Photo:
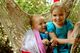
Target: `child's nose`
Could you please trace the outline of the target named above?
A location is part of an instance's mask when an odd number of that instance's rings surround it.
[[[55,17],[58,19],[56,20],[59,20],[59,16]]]
[[[44,27],[47,25],[45,24],[41,25]]]

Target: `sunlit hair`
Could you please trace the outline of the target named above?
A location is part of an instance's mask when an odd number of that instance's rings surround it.
[[[30,17],[30,24],[32,28],[35,18],[36,19],[38,19],[39,21],[40,17],[44,17],[43,16],[39,14],[35,14],[31,16]]]
[[[66,10],[64,6],[60,4],[55,3],[51,6],[50,13],[52,13],[55,8],[59,8],[57,9],[61,8],[65,13],[66,11]]]

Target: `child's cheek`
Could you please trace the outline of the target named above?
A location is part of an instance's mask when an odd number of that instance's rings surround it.
[[[36,26],[37,30],[41,31],[39,30],[41,30],[41,26],[37,25],[39,26]]]
[[[56,17],[52,18],[52,21],[56,22],[56,18],[54,18]]]
[[[34,27],[34,29],[39,30],[39,28],[40,28],[38,24],[35,24]]]
[[[46,30],[47,29],[42,29],[42,32],[45,32]]]

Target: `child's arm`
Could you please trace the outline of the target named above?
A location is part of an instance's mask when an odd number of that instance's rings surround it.
[[[71,29],[69,32],[68,30],[68,38],[66,39],[61,39],[57,38],[56,40],[57,40],[59,44],[63,44],[68,43],[73,44],[74,42],[73,32],[74,33]]]
[[[49,32],[50,37],[52,38],[51,42],[53,42],[55,44],[54,42],[58,42],[60,44],[68,43],[69,40],[67,39],[61,39],[57,38],[54,32]]]
[[[67,34],[68,38],[68,39],[72,37],[73,35],[72,34],[73,30],[69,30],[71,31],[68,31],[68,36]]]
[[[56,46],[58,41],[56,40],[57,38],[54,32],[49,32],[49,34],[51,38],[50,42],[52,43],[51,46]]]
[[[74,38],[70,38],[72,39],[57,39],[58,43],[60,44],[64,44],[68,43],[73,44],[74,42]]]
[[[56,39],[57,38],[54,32],[49,32],[49,34],[51,38],[52,39]]]
[[[69,41],[67,42],[73,44],[75,39],[74,38],[74,29],[73,31],[71,30],[69,31],[68,32],[68,39]]]
[[[55,34],[53,33],[55,32],[50,33],[52,32],[49,33],[50,37],[54,40],[50,41],[54,43],[54,45],[57,44],[53,42],[58,42],[60,44],[71,43],[73,43],[72,39],[73,40],[75,40],[71,38],[71,39],[66,38],[68,39],[61,39],[57,38]]]
[[[73,44],[75,40],[76,36],[78,33],[78,29],[80,22],[77,22],[74,27],[73,31],[69,31],[68,34],[68,39],[70,39],[70,41],[69,42]],[[71,41],[71,39],[72,39],[72,40]]]
[[[73,34],[75,34],[73,33],[74,30],[72,32],[72,30],[75,27],[73,25],[72,22],[69,21],[67,21],[67,26],[68,28],[67,29],[68,29],[68,34],[67,34],[67,38],[66,39],[59,39],[58,37],[57,39],[54,40],[57,40],[59,44],[65,44],[65,43],[74,43],[74,38],[73,38]],[[72,33],[73,33],[73,34]]]
[[[69,44],[70,43],[72,43],[73,44],[75,40],[76,36],[78,33],[78,29],[80,22],[77,22],[74,27],[73,31],[70,30],[68,33]]]
[[[69,42],[69,39],[61,39],[57,38],[54,32],[49,32],[49,34],[52,40],[50,41],[54,44],[52,45],[57,45],[57,41],[59,44],[64,44]]]

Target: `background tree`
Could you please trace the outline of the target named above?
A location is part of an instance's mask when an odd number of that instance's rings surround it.
[[[16,0],[15,2],[19,5],[21,9],[30,14],[43,14],[49,11],[50,7],[50,5],[48,4],[49,3],[45,1],[47,0]]]

